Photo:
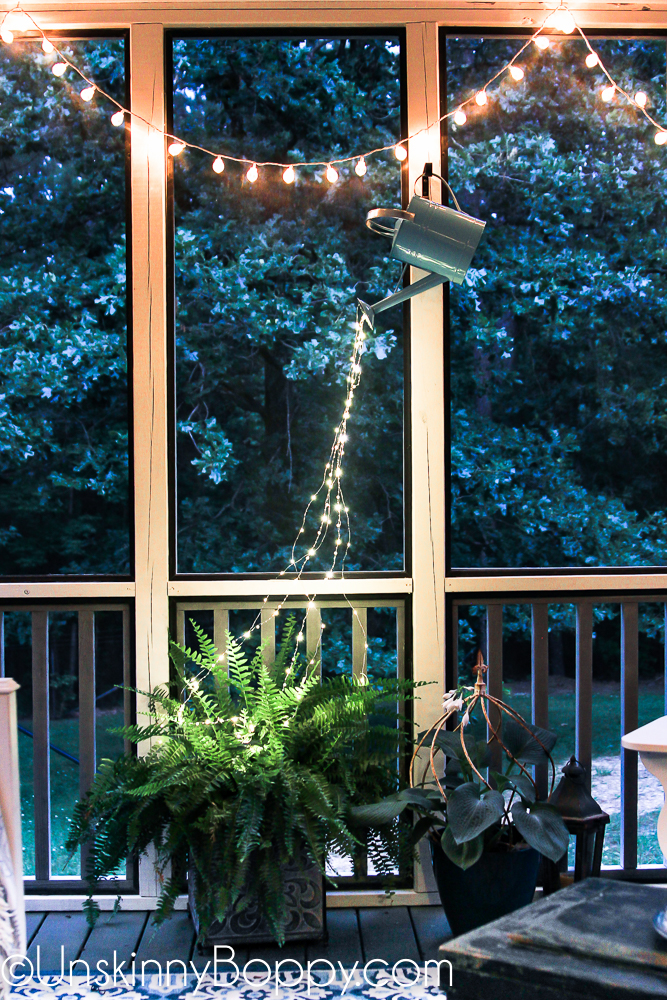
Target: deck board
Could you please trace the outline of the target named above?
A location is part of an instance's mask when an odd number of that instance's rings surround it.
[[[426,906],[424,907],[411,907],[410,912],[421,956],[424,961],[437,959],[439,945],[451,938],[452,934],[441,906]]]
[[[47,913],[28,949],[27,956],[36,968],[37,958],[37,947],[39,947],[39,964],[41,973],[61,972],[61,946],[64,945],[65,974],[69,974],[69,963],[76,960],[90,932],[90,928],[83,913],[79,912],[55,912]]]
[[[195,934],[192,922],[187,912],[175,912],[160,925],[156,925],[150,916],[147,922],[136,954],[136,967],[140,971],[142,962],[158,961],[166,971],[167,961],[182,962],[187,966],[192,954]],[[156,971],[156,966],[147,966],[146,971],[148,975],[151,968]]]
[[[34,963],[38,944],[41,952],[41,972],[60,972],[60,945],[65,944],[65,972],[69,971],[69,961],[80,957],[89,963],[93,972],[98,960],[105,959],[113,970],[113,953],[115,948],[118,962],[127,962],[122,971],[127,975],[132,951],[136,952],[136,970],[141,973],[141,961],[157,960],[165,971],[168,960],[191,962],[200,973],[209,961],[209,971],[213,972],[213,949],[200,953],[195,946],[194,929],[186,912],[176,912],[161,925],[154,925],[151,913],[144,911],[122,911],[114,916],[104,912],[91,932],[81,911],[72,913],[56,912],[27,914],[27,922],[31,939],[28,956]],[[241,970],[251,957],[263,958],[272,968],[276,961],[294,958],[302,964],[321,958],[348,969],[358,962],[360,966],[374,958],[386,960],[390,969],[399,958],[419,962],[436,959],[439,945],[451,936],[442,908],[438,906],[416,907],[396,907],[330,909],[327,914],[328,941],[305,944],[288,944],[282,950],[271,944],[236,948],[235,961]],[[146,975],[157,972],[157,966],[147,966]],[[84,966],[79,966],[75,971],[83,972]]]
[[[321,958],[332,962],[337,969],[339,961],[346,968],[353,968],[356,961],[363,965],[363,955],[356,909],[334,909],[327,912],[327,921],[328,941],[319,943],[315,942],[307,945],[307,960],[312,961]]]
[[[149,914],[142,911],[117,912],[117,914],[103,913],[92,930],[79,957],[89,963],[91,969],[96,968],[97,962],[103,960],[109,964],[100,971],[110,970],[113,976],[115,950],[118,966],[125,961],[122,973],[126,976],[131,962],[131,953],[136,950]],[[119,974],[118,981],[122,982]]]
[[[43,913],[26,913],[26,944],[29,945],[44,919],[46,915]]]
[[[384,907],[382,908],[360,908],[358,912],[360,924],[362,944],[365,962],[375,959],[381,959],[387,962],[389,967],[401,959],[408,959],[420,963],[419,950],[408,911],[408,907]]]

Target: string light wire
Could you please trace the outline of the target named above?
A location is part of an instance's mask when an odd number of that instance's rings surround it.
[[[560,4],[547,13],[542,23],[509,61],[490,77],[483,87],[453,110],[448,112],[402,139],[397,146],[396,142],[335,159],[303,161],[288,163],[273,161],[259,161],[216,151],[188,141],[156,126],[147,119],[126,107],[91,80],[65,55],[57,47],[31,15],[18,4],[10,10],[6,11],[0,23],[0,37],[4,38],[6,44],[12,44],[17,29],[11,30],[4,25],[8,17],[17,13],[28,19],[39,34],[44,51],[55,53],[61,62],[78,74],[87,85],[131,119],[136,119],[167,139],[172,146],[200,152],[211,157],[214,162],[223,161],[240,164],[249,168],[253,176],[262,167],[276,167],[285,172],[288,168],[324,168],[330,178],[336,172],[334,166],[364,161],[369,157],[400,149],[408,153],[405,144],[458,114],[460,122],[462,110],[482,95],[486,96],[487,89],[507,72],[517,80],[522,78],[511,72],[521,55],[533,44],[541,40],[549,42],[543,32],[551,27],[568,34],[576,30],[588,48],[590,57],[597,56],[595,68],[599,67],[616,93],[621,94],[634,108],[638,109],[661,136],[667,131],[667,127],[656,121],[647,110],[614,80],[565,2]]]

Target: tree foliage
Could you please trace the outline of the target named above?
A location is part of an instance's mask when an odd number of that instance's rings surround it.
[[[465,289],[451,295],[452,377],[452,563],[461,566],[663,565],[667,560],[666,467],[662,458],[666,444],[667,318],[664,191],[667,167],[664,150],[653,143],[653,128],[619,96],[609,105],[600,100],[602,73],[585,68],[586,47],[579,39],[555,42],[544,54],[532,46],[526,56],[524,83],[504,82],[463,128],[449,128],[449,177],[465,208],[489,222]],[[631,93],[644,88],[653,114],[660,120],[665,114],[665,43],[621,40],[594,43],[616,78]],[[517,49],[514,42],[474,39],[448,41],[448,80],[451,108],[467,97]]]

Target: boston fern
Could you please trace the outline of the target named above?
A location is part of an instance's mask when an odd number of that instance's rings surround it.
[[[126,727],[121,733],[133,743],[151,747],[145,755],[127,754],[114,761],[104,760],[88,794],[77,804],[67,845],[70,851],[89,843],[87,875],[91,891],[86,911],[93,922],[98,912],[91,895],[100,880],[113,876],[129,856],[139,856],[153,845],[163,887],[156,916],[159,921],[171,913],[188,871],[195,875],[195,896],[202,936],[214,920],[220,920],[232,909],[257,900],[277,940],[283,942],[287,911],[280,866],[304,856],[324,870],[328,853],[352,855],[363,845],[378,872],[390,875],[401,853],[400,837],[394,824],[360,837],[350,814],[351,807],[370,802],[399,788],[398,756],[403,738],[398,702],[411,697],[414,683],[395,680],[375,682],[345,676],[321,680],[318,662],[306,664],[295,652],[295,619],[288,619],[275,663],[265,664],[260,649],[249,663],[239,643],[228,633],[223,656],[193,622],[200,650],[192,651],[172,642],[169,649],[175,673],[171,686],[147,692],[149,724]]]

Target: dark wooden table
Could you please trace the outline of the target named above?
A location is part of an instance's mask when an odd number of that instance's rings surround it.
[[[589,879],[573,885],[479,929],[449,941],[440,948],[440,957],[451,961],[453,968],[452,988],[447,990],[448,1000],[650,1000],[667,996],[667,943],[652,927],[653,916],[667,904],[667,889],[605,879]]]

